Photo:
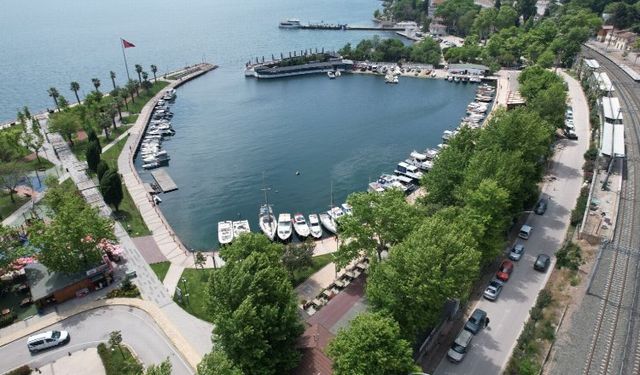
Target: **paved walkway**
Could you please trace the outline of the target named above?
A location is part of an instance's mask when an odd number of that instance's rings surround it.
[[[67,356],[61,358],[53,362],[39,368],[40,373],[46,375],[74,375],[81,374],[102,375],[106,374],[106,372],[96,348],[91,347],[80,351],[76,351]]]

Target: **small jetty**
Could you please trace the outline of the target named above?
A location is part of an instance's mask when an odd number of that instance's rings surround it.
[[[164,193],[170,192],[178,189],[178,186],[168,174],[164,168],[163,169],[159,169],[151,172],[151,174],[155,180],[162,191]]]

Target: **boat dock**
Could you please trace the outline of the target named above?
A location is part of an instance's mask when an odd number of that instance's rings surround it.
[[[371,31],[403,31],[406,29],[403,27],[389,26],[362,26],[343,24],[329,24],[321,23],[313,24],[308,24],[300,25],[299,29],[322,30],[348,30]]]
[[[171,191],[177,190],[178,188],[176,184],[168,174],[164,168],[151,172],[153,177],[159,186],[163,193],[167,193]]]

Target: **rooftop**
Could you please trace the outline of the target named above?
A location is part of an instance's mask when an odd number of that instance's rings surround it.
[[[33,300],[35,301],[48,296],[57,291],[63,288],[88,278],[87,271],[82,271],[71,274],[67,274],[60,272],[53,272],[48,270],[45,266],[40,263],[32,263],[25,266],[25,271]]]

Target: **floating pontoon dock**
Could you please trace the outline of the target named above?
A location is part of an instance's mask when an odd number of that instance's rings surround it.
[[[177,185],[167,173],[164,168],[151,172],[153,177],[158,184],[161,190],[165,193],[176,190],[178,189]]]

